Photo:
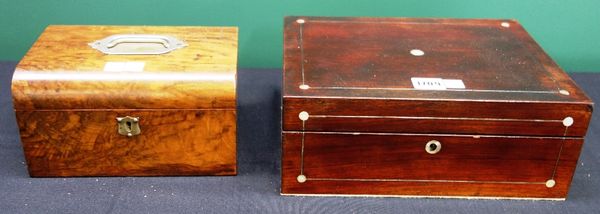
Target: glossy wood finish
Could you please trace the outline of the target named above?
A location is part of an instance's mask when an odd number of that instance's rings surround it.
[[[150,111],[128,110],[102,111],[66,111],[17,111],[17,118],[29,170],[31,177],[84,176],[113,176],[194,175],[236,175],[236,112],[232,110],[209,111],[195,110],[170,110]],[[140,118],[141,135],[130,137],[118,135],[116,117],[133,116]]]
[[[513,20],[373,18],[288,17],[285,19],[284,40],[283,110],[282,194],[354,195],[448,197],[531,198],[559,199],[566,197],[592,113],[593,103],[527,33],[519,23]],[[466,88],[452,88],[445,90],[417,90],[412,86],[411,77],[461,79]],[[442,150],[433,156],[425,151],[425,144],[432,139],[442,142]],[[411,51],[417,49],[423,51],[423,56],[413,56]],[[548,180],[555,180],[556,186],[546,187]]]
[[[163,27],[141,26],[49,26],[43,33],[17,66],[13,79],[12,89],[15,108],[23,110],[44,109],[211,109],[217,108],[228,109],[235,109],[235,89],[237,54],[237,27]],[[185,41],[189,46],[161,55],[107,55],[91,47],[87,44],[115,34],[146,34],[169,35]],[[104,67],[107,62],[141,62],[145,64],[143,72],[105,72]]]
[[[426,196],[516,197],[525,198],[565,198],[571,181],[583,141],[582,138],[518,137],[459,135],[426,135],[404,134],[366,133],[358,135],[350,133],[306,132],[304,138],[304,147],[302,153],[302,132],[283,132],[282,193],[291,194],[405,195]],[[425,144],[431,140],[438,140],[442,146],[438,154],[428,154],[425,150]],[[546,181],[551,179],[556,180],[556,186],[549,188],[545,186]],[[301,174],[306,175],[307,181],[303,183],[297,182],[297,176]]]
[[[284,42],[285,95],[401,98],[461,99],[519,101],[590,102],[588,98],[527,33],[518,22],[511,20],[435,19],[395,18],[346,18],[312,17],[287,17],[285,21]],[[412,90],[411,77],[434,77],[463,80],[467,91],[434,91]],[[304,70],[305,84],[310,86],[313,90],[303,90],[298,87],[302,84],[302,70]],[[425,55],[419,57],[409,54],[414,48],[424,51]],[[557,92],[561,89],[567,90],[571,95],[565,96]],[[338,89],[318,87],[347,87]],[[360,91],[359,87],[371,88]],[[502,27],[503,22],[510,26]],[[382,88],[396,90],[380,90]]]
[[[203,175],[236,175],[236,89],[237,27],[166,27],[144,26],[49,26],[18,65],[13,77],[12,91],[17,119],[30,175],[36,177],[73,176],[150,176]],[[163,54],[157,55],[108,55],[92,48],[87,44],[117,34],[146,34],[172,36],[184,41],[188,46]],[[141,135],[130,137],[118,135],[116,118],[125,116],[140,117]],[[143,69],[124,66],[114,71],[105,67],[110,63],[126,63],[143,64]]]
[[[495,134],[508,135],[567,136],[584,136],[587,131],[592,109],[587,105],[564,103],[551,104],[543,103],[480,102],[440,100],[386,100],[380,99],[370,100],[368,105],[364,104],[365,100],[355,99],[333,98],[295,98],[288,97],[283,100],[283,130],[302,130],[303,124],[298,115],[303,111],[309,112],[310,117],[304,124],[304,130],[311,131],[388,132],[423,133]],[[574,122],[566,131],[562,121],[567,117],[573,118]]]
[[[510,20],[411,19],[405,18],[346,18],[288,17],[285,22],[284,45],[284,116],[283,124],[284,130],[300,130],[301,125],[296,118],[301,110],[313,115],[363,116],[454,117],[476,119],[499,119],[562,120],[567,117],[573,117],[575,122],[568,135],[573,136],[583,136],[587,129],[592,109],[592,102],[574,83],[544,52],[516,21]],[[423,119],[416,121],[389,120],[385,121],[349,117],[341,119],[322,119],[307,126],[307,130],[413,132],[416,128],[406,128],[407,124],[429,126],[433,124],[446,124],[436,129],[420,129],[434,133],[473,133],[523,135],[540,135],[563,136],[564,128],[551,123],[523,122],[519,121],[492,123],[482,120],[472,120],[459,127],[447,120],[443,121]],[[424,77],[462,80],[467,88],[448,90],[417,90],[412,87],[411,77]],[[409,53],[413,48],[425,51],[424,56],[414,56]],[[300,89],[303,84],[308,85],[309,89]],[[503,22],[510,27],[502,27]],[[357,127],[351,124],[364,124]]]

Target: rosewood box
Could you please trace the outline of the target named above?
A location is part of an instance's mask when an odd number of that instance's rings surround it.
[[[517,21],[510,20],[424,19],[401,18],[352,18],[286,17],[284,35],[282,195],[337,195],[485,198],[565,199],[572,179],[591,115],[593,103],[531,37]]]
[[[164,27],[142,26],[48,26],[16,68],[12,83],[14,106],[29,172],[32,177],[85,176],[155,176],[178,175],[236,175],[236,93],[237,27]]]

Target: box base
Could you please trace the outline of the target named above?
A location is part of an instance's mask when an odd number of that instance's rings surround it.
[[[521,200],[544,201],[565,201],[567,198],[544,198],[522,197],[500,197],[478,196],[432,196],[410,195],[381,195],[359,194],[295,194],[279,193],[283,196],[316,197],[357,197],[380,198],[415,198],[438,199],[456,199],[479,200]]]

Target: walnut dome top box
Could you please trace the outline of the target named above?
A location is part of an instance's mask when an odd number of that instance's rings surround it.
[[[30,175],[35,177],[62,176],[143,176],[166,175],[236,175],[236,95],[237,27],[167,27],[145,26],[48,26],[16,68],[12,84],[15,110]]]
[[[286,17],[284,35],[282,190],[283,195],[350,195],[428,197],[562,199],[566,198],[591,116],[593,103],[541,48],[516,20],[385,18]]]

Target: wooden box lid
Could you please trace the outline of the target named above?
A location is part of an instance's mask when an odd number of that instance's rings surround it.
[[[238,31],[236,27],[168,27],[146,26],[48,26],[16,68],[12,84],[15,110],[67,109],[235,109],[236,92],[237,37]]]
[[[421,133],[507,134],[515,135],[584,136],[587,129],[592,109],[592,102],[527,33],[519,23],[513,20],[435,19],[405,18],[336,18],[314,17],[287,17],[285,21],[284,38],[284,76],[283,87],[284,107],[283,130],[400,132]],[[298,116],[304,111],[304,121]]]

